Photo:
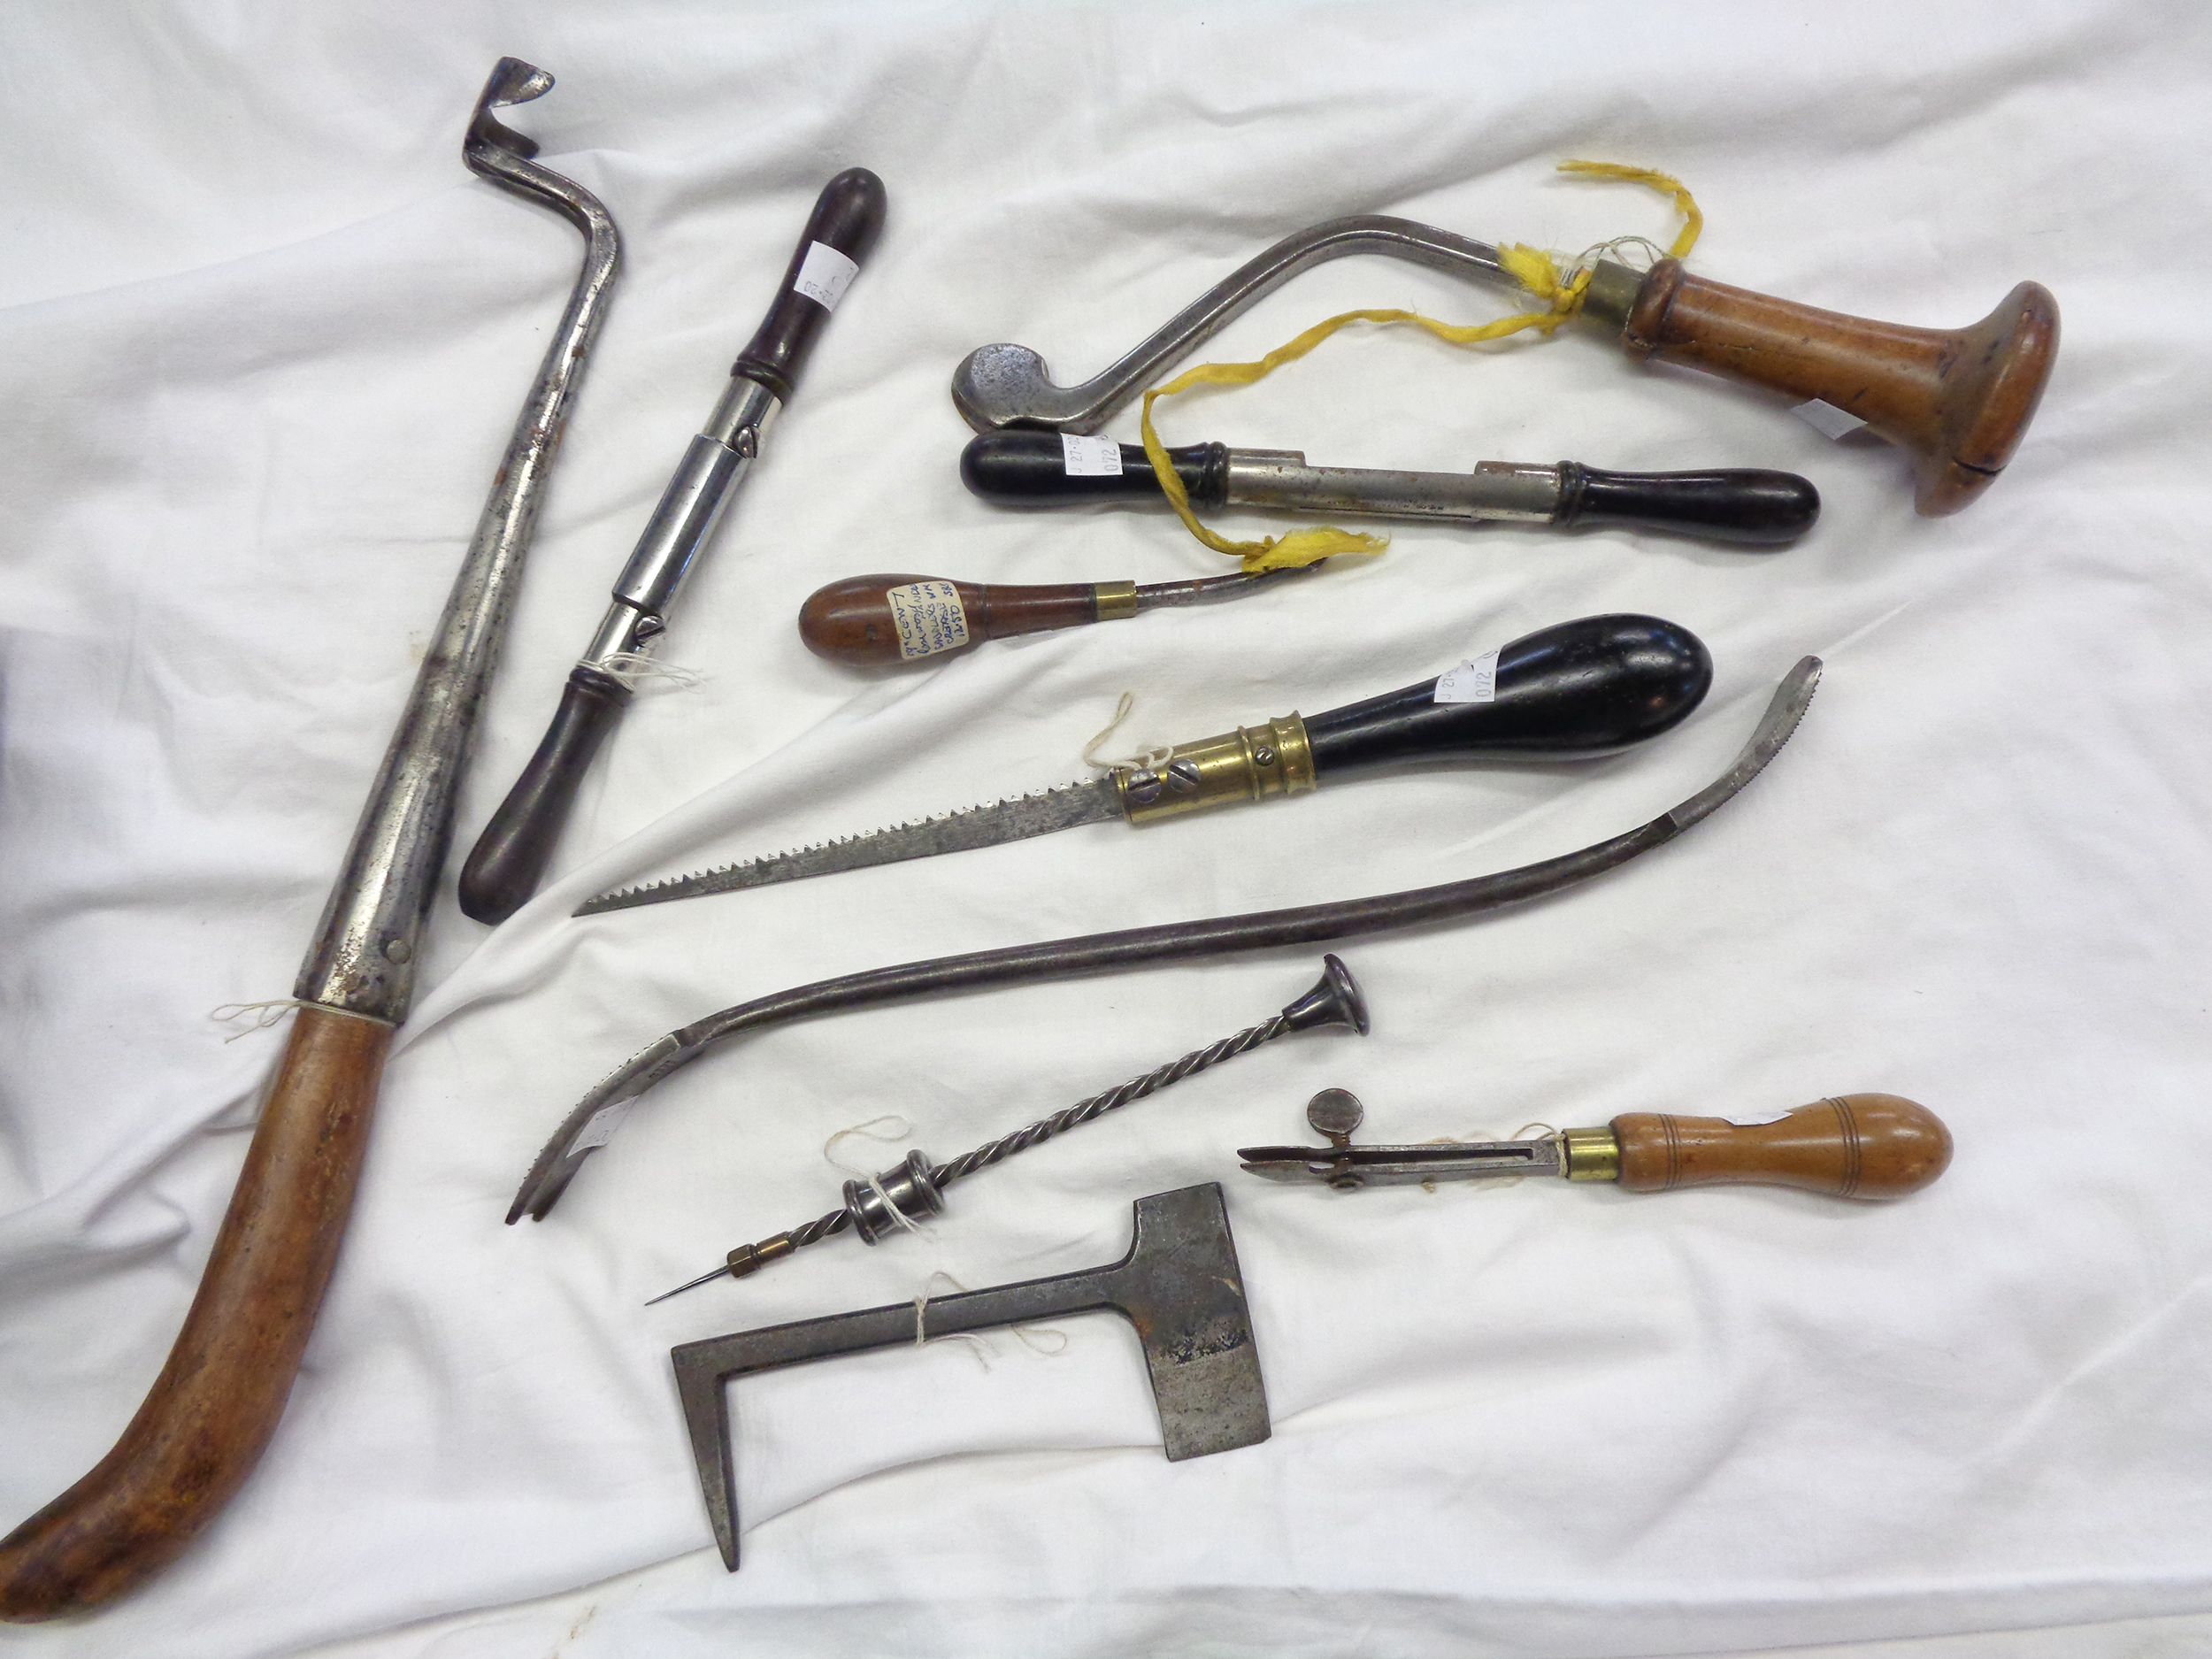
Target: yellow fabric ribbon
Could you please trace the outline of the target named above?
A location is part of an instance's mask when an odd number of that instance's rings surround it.
[[[1357,310],[1340,314],[1317,324],[1256,362],[1200,365],[1143,395],[1141,425],[1143,447],[1164,494],[1188,531],[1207,547],[1241,560],[1247,572],[1302,565],[1341,553],[1380,553],[1389,539],[1325,526],[1250,541],[1234,541],[1202,526],[1155,428],[1153,409],[1156,401],[1202,385],[1236,386],[1251,384],[1310,352],[1336,332],[1354,322],[1414,325],[1452,345],[1467,345],[1498,339],[1532,328],[1548,336],[1579,311],[1592,273],[1586,263],[1563,275],[1551,254],[1519,243],[1500,249],[1500,264],[1527,289],[1549,305],[1482,324],[1452,325],[1399,309]],[[1557,169],[1570,174],[1640,183],[1669,196],[1686,220],[1669,253],[1678,259],[1691,251],[1703,227],[1702,213],[1681,181],[1662,172],[1608,163],[1569,160]]]

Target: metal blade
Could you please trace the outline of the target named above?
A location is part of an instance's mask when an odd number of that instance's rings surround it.
[[[689,898],[1002,843],[1124,816],[1111,774],[865,834],[604,895],[588,900],[573,913],[579,917],[669,901]]]

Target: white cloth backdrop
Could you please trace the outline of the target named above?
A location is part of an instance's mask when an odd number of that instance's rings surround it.
[[[560,78],[518,113],[549,163],[596,191],[626,238],[627,271],[581,391],[463,803],[464,846],[533,746],[645,513],[764,308],[817,190],[853,163],[887,184],[888,227],[701,572],[668,643],[706,677],[638,700],[588,784],[537,903],[488,933],[457,913],[448,877],[351,1228],[289,1410],[242,1495],[150,1587],[93,1618],[0,1633],[0,1651],[221,1656],[1074,1653],[1655,1655],[1859,1643],[1852,1652],[1965,1655],[2180,1653],[2212,1641],[2205,183],[2212,27],[2185,2],[2107,5],[739,5],[4,8],[0,509],[0,1521],[29,1514],[105,1452],[157,1370],[196,1282],[280,1037],[227,1042],[209,1010],[285,993],[544,341],[580,245],[462,167],[458,140],[479,84],[503,52]],[[1386,557],[1242,605],[1000,644],[921,672],[854,672],[810,657],[792,618],[813,588],[844,574],[906,570],[986,581],[1155,580],[1223,563],[1139,509],[1013,516],[970,498],[955,471],[967,434],[944,392],[970,348],[1036,347],[1064,382],[1092,373],[1237,263],[1317,219],[1380,211],[1567,251],[1673,220],[1636,188],[1574,183],[1553,164],[1617,158],[1679,173],[1710,219],[1697,271],[1863,316],[1955,326],[2032,276],[2059,296],[2064,349],[2013,468],[1963,517],[1916,518],[1903,459],[1867,439],[1831,442],[1782,403],[1687,373],[1639,371],[1587,337],[1458,351],[1405,330],[1346,334],[1261,388],[1167,407],[1170,439],[1303,449],[1317,462],[1462,469],[1484,458],[1805,472],[1825,508],[1801,545],[1768,557],[1613,534],[1402,526]],[[1232,1067],[957,1189],[918,1240],[828,1244],[742,1285],[645,1309],[732,1246],[828,1206],[839,1128],[897,1112],[942,1157],[1264,1016],[1314,973],[1317,950],[974,996],[796,1025],[715,1055],[653,1093],[541,1225],[500,1225],[540,1141],[613,1064],[669,1028],[753,995],[933,953],[1384,891],[1531,862],[1628,827],[1682,798],[1732,753],[1801,654],[1827,660],[1810,715],[1777,764],[1693,836],[1572,895],[1476,925],[1354,943],[1375,1033],[1303,1038]],[[1135,835],[1109,826],[978,854],[588,922],[567,912],[612,886],[1068,779],[1118,694],[1132,689],[1131,740],[1189,737],[1408,683],[1570,616],[1643,610],[1699,634],[1718,663],[1709,700],[1678,733],[1600,764],[1453,770]],[[713,1557],[672,1388],[667,1349],[745,1327],[1110,1258],[1132,1199],[1218,1178],[1254,1298],[1275,1437],[1263,1447],[1171,1466],[1133,1340],[1110,1316],[1067,1322],[1056,1356],[999,1337],[791,1371],[734,1389],[746,1567]],[[1240,1175],[1233,1149],[1297,1137],[1317,1087],[1354,1088],[1379,1138],[1509,1133],[1627,1110],[1757,1111],[1879,1088],[1933,1105],[1955,1127],[1953,1172],[1895,1208],[1609,1189],[1400,1190],[1343,1197]],[[1204,354],[1253,355],[1354,305],[1407,305],[1458,321],[1502,314],[1502,296],[1386,260],[1325,266],[1267,299]]]

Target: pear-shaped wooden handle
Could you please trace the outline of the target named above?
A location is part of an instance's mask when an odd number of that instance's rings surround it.
[[[0,1619],[29,1622],[87,1610],[129,1590],[178,1555],[250,1473],[280,1419],[334,1263],[359,1173],[390,1025],[308,1006],[301,1009],[189,1314],[150,1393],[111,1453],[66,1492],[0,1540]]]
[[[2039,283],[2023,282],[1985,319],[1962,330],[1935,330],[1874,321],[1785,301],[1689,275],[1678,260],[1665,259],[1640,280],[1623,318],[1621,343],[1632,355],[1675,362],[1807,399],[1819,399],[1864,420],[1870,429],[1915,453],[1917,509],[1924,516],[1956,512],[1985,489],[2013,455],[2036,410],[2055,357],[2059,336],[2057,302]],[[1591,315],[1611,321],[1620,311],[1597,298]],[[1609,273],[1609,292],[1624,300],[1624,278]]]
[[[1720,1118],[1631,1112],[1613,1118],[1610,1127],[1618,1147],[1618,1185],[1632,1192],[1651,1193],[1714,1184],[1776,1185],[1848,1198],[1877,1200],[1903,1196],[1932,1184],[1949,1164],[1954,1145],[1948,1130],[1932,1112],[1909,1099],[1885,1094],[1857,1094],[1802,1106],[1771,1124],[1740,1125]]]

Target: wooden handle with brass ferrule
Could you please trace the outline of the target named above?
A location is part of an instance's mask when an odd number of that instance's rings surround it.
[[[383,1022],[307,1006],[300,1010],[196,1296],[165,1364],[142,1405],[109,1455],[66,1491],[0,1540],[0,1619],[33,1622],[88,1609],[124,1593],[179,1555],[250,1474],[277,1425],[337,1255],[363,1160],[376,1092],[394,1027]]]
[[[856,666],[887,666],[962,654],[989,640],[1132,618],[1147,611],[1236,598],[1312,572],[1286,570],[1249,574],[1240,573],[1142,586],[1128,581],[1050,585],[975,584],[915,574],[878,573],[849,578],[820,588],[804,602],[797,623],[802,641],[818,657]]]
[[[1985,490],[2011,458],[2036,411],[2055,357],[2060,335],[2056,301],[2039,283],[2022,282],[1984,319],[1966,328],[1945,331],[1882,323],[1788,302],[1693,276],[1671,257],[1641,274],[1613,261],[1597,262],[1581,315],[1617,333],[1630,355],[1677,363],[1798,397],[1824,401],[1865,421],[1869,428],[1916,456],[1917,511],[1930,517],[1958,511]]]
[[[1918,1191],[1939,1178],[1950,1163],[1954,1145],[1948,1130],[1930,1110],[1903,1097],[1871,1092],[1831,1098],[1796,1109],[1773,1122],[1742,1125],[1718,1118],[1680,1118],[1657,1113],[1623,1113],[1603,1129],[1569,1130],[1563,1138],[1566,1177],[1571,1180],[1607,1180],[1640,1194],[1709,1185],[1770,1185],[1864,1201],[1896,1198]]]

